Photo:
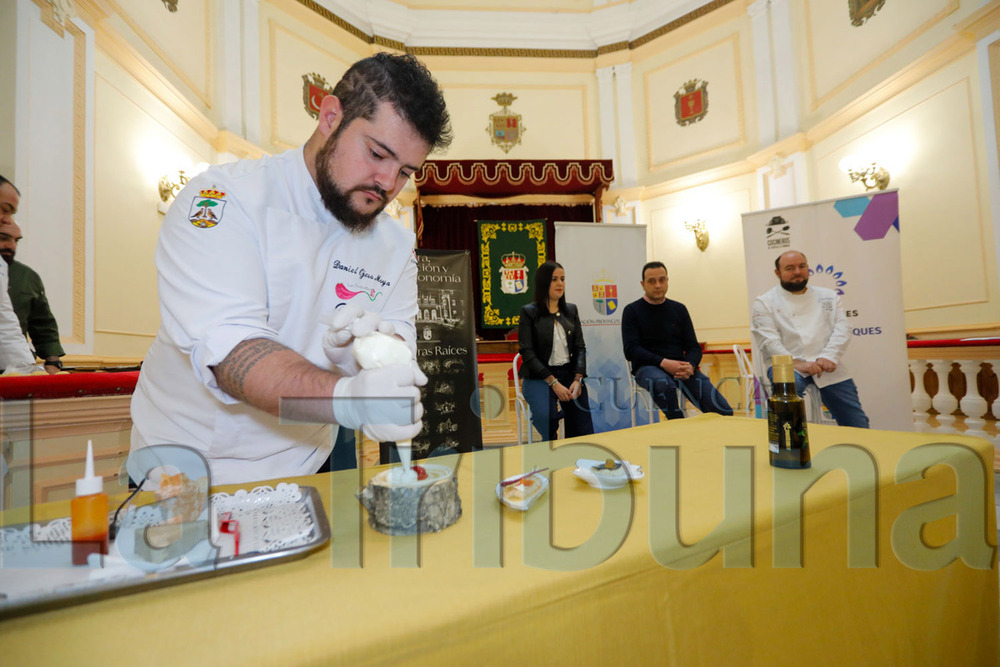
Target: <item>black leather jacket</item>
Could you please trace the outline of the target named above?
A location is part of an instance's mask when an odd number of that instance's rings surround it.
[[[520,352],[522,359],[520,374],[521,378],[543,379],[552,374],[547,364],[553,345],[553,330],[557,315],[540,311],[533,302],[521,307],[518,334]],[[570,361],[576,373],[586,377],[586,349],[577,307],[567,302],[565,311],[558,314],[566,332]]]

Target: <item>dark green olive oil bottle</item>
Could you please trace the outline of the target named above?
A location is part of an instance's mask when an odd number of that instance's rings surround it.
[[[772,359],[773,392],[768,402],[768,427],[770,464],[777,467],[797,469],[809,468],[811,464],[804,401],[796,393],[793,360],[791,355],[775,355]]]

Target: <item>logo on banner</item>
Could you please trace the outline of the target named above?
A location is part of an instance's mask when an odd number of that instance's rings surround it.
[[[314,119],[319,119],[320,106],[325,96],[332,93],[332,88],[328,82],[323,77],[316,73],[302,74],[303,84],[303,101],[306,112]]]
[[[810,281],[815,285],[832,289],[840,296],[844,296],[845,293],[844,288],[847,284],[843,271],[838,270],[832,265],[828,265],[816,264],[815,267],[810,268]]]
[[[521,143],[521,136],[525,131],[521,114],[513,113],[508,107],[518,98],[510,93],[499,93],[491,99],[501,106],[501,110],[490,114],[490,124],[486,130],[491,136],[491,142],[499,147],[506,153],[514,146]]]
[[[592,286],[592,303],[598,314],[605,316],[611,315],[618,310],[619,305],[617,285],[609,279],[604,278],[596,279]]]
[[[697,79],[693,79],[686,82],[674,93],[675,101],[675,114],[676,122],[682,127],[699,121],[704,118],[708,110],[708,93],[707,88],[708,82]]]
[[[525,267],[526,261],[525,256],[515,252],[511,252],[502,256],[501,261],[502,266],[499,270],[501,281],[501,291],[506,294],[525,294],[528,290],[528,276],[529,270]]]
[[[205,229],[215,227],[221,220],[226,202],[224,192],[212,188],[199,191],[199,196],[193,200],[189,214],[189,220],[194,226]]]
[[[790,224],[783,218],[779,216],[774,216],[768,223],[765,232],[766,236],[767,248],[772,249],[789,248],[791,244],[790,231]]]

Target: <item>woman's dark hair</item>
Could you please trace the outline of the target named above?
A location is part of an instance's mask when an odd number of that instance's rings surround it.
[[[562,265],[554,261],[550,260],[539,266],[536,274],[533,298],[533,302],[540,311],[544,314],[549,312],[548,307],[549,291],[554,272],[557,268],[562,269]],[[565,296],[565,292],[560,298],[558,304],[559,309],[564,310],[566,305]]]
[[[394,55],[384,52],[379,52],[352,65],[335,86],[333,93],[340,100],[342,112],[340,127],[346,128],[356,118],[372,119],[380,102],[389,101],[400,116],[411,124],[425,141],[431,146],[432,152],[446,150],[452,139],[452,130],[442,91],[426,67],[412,55]]]

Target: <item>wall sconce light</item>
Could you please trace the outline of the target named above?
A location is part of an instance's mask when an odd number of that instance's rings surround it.
[[[867,191],[875,189],[886,190],[890,180],[890,175],[887,169],[872,160],[867,160],[850,155],[843,158],[838,164],[839,169],[850,177],[852,183],[861,181]]]
[[[183,169],[177,172],[177,178],[176,182],[172,181],[168,175],[163,175],[160,179],[158,185],[158,189],[160,200],[157,204],[157,211],[165,216],[170,204],[178,192],[189,180]]]
[[[180,188],[188,182],[188,178],[183,170],[179,170],[178,175],[177,182],[171,181],[169,176],[165,175],[160,178],[158,185],[158,189],[160,198],[163,203],[167,203],[176,195]]]
[[[686,229],[694,232],[697,246],[703,253],[707,248],[709,244],[709,234],[704,221],[697,219],[694,223],[686,222],[684,224]]]

